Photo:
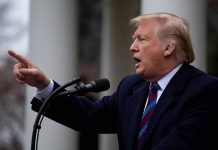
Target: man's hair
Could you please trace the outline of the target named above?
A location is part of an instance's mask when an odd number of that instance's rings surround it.
[[[176,50],[175,54],[178,60],[182,62],[191,63],[194,61],[195,57],[195,55],[193,49],[189,32],[189,27],[188,22],[184,19],[172,14],[168,13],[153,13],[151,14],[145,14],[131,19],[130,23],[135,25],[138,26],[141,21],[146,20],[151,20],[149,19],[156,21],[159,25],[159,29],[158,27],[157,34],[158,36],[161,41],[166,41],[170,40],[176,43]]]

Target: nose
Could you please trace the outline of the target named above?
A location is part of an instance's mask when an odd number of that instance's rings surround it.
[[[130,51],[133,52],[137,51],[138,49],[137,42],[136,38],[132,43],[132,45],[130,47]]]

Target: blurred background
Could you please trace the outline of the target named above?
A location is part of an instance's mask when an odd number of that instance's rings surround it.
[[[108,78],[111,83],[111,89],[100,94],[86,95],[92,97],[93,101],[99,97],[106,94],[111,94],[115,89],[121,78],[128,74],[134,73],[131,56],[129,52],[132,30],[129,25],[129,20],[137,15],[147,13],[161,11],[172,13],[187,19],[190,24],[190,31],[194,49],[197,57],[193,65],[212,75],[218,76],[218,0],[165,0],[164,2],[156,0],[36,0],[0,0],[0,150],[29,150],[31,142],[32,128],[37,114],[31,110],[30,102],[36,90],[25,85],[20,85],[16,83],[12,73],[13,64],[17,61],[7,56],[7,50],[12,49],[17,52],[32,59],[48,76],[62,84],[67,82],[79,75],[86,81],[94,80],[100,78]],[[85,133],[77,132],[50,120],[46,118],[42,122],[42,127],[39,138],[39,149],[66,150],[114,150],[118,149],[116,135]]]

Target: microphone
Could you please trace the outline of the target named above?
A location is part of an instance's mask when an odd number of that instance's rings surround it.
[[[85,84],[81,82],[77,83],[73,89],[72,90],[68,90],[60,93],[55,96],[61,96],[74,94],[82,96],[83,95],[88,92],[97,92],[95,93],[107,90],[111,87],[110,86],[109,80],[104,78],[105,79],[101,79],[93,81],[92,80],[89,84]]]
[[[58,96],[70,95],[72,94],[79,95],[83,95],[87,92],[100,92],[109,89],[110,85],[109,80],[107,79],[103,79],[92,81],[88,84],[85,85],[84,83],[80,82],[81,81],[80,77],[76,77],[78,78],[74,78],[71,82],[67,83],[62,86],[61,86],[54,91],[47,97],[42,105],[39,110],[33,127],[32,137],[31,146],[31,150],[37,150],[37,145],[39,133],[39,129],[41,128],[41,124],[44,117],[44,115],[48,108],[51,103],[51,100],[55,99]],[[65,88],[72,85],[75,84],[74,88],[72,90],[68,90],[63,92],[59,92],[61,91]]]

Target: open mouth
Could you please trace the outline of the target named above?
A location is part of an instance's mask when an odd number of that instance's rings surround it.
[[[135,66],[136,68],[139,67],[139,64],[141,61],[139,58],[135,57],[133,58],[135,62]]]
[[[137,63],[141,62],[142,61],[138,58],[134,57],[134,61]]]

